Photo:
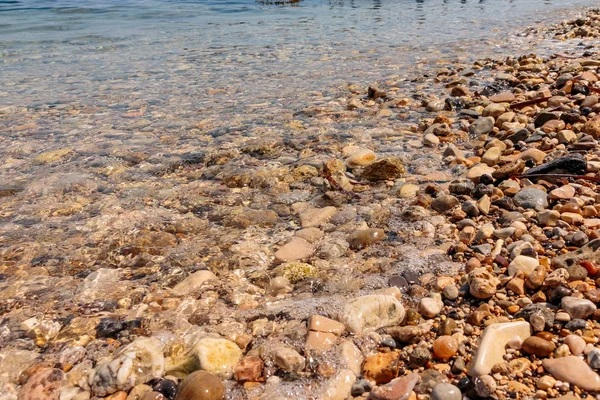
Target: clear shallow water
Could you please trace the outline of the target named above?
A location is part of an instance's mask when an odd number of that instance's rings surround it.
[[[307,0],[287,6],[259,3],[252,0],[224,1],[188,1],[126,0],[122,1],[22,0],[0,0],[0,104],[7,105],[52,102],[58,99],[88,100],[94,96],[94,85],[109,84],[112,90],[120,90],[110,82],[121,79],[136,83],[137,90],[149,90],[157,80],[177,82],[178,89],[165,85],[164,89],[178,90],[183,94],[194,87],[232,88],[237,95],[232,101],[246,100],[240,94],[271,97],[285,87],[297,90],[314,90],[339,82],[360,80],[364,82],[413,66],[422,56],[435,58],[478,55],[490,49],[485,40],[503,35],[519,27],[540,21],[557,19],[566,7],[594,5],[592,0],[546,1],[517,0],[481,1],[454,0],[340,1]]]

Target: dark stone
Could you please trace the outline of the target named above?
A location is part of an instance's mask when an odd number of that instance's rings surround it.
[[[530,132],[526,129],[522,129],[507,137],[507,139],[511,141],[514,144],[518,143],[516,142],[524,141],[530,136]]]
[[[514,202],[511,197],[503,197],[501,198],[496,200],[491,203],[499,208],[509,211],[514,209]]]
[[[563,297],[569,296],[572,294],[572,290],[564,286],[557,286],[550,294],[549,299],[552,304],[560,304]]]
[[[389,337],[382,339],[382,340],[380,344],[381,347],[387,347],[393,349],[397,348],[396,347],[396,343],[394,339],[390,337]]]
[[[547,122],[553,120],[559,119],[559,118],[558,114],[551,112],[544,112],[546,111],[542,112],[535,118],[534,123],[535,127],[538,128],[542,126]]]
[[[370,382],[364,379],[362,379],[355,382],[352,386],[351,391],[351,395],[354,397],[359,397],[366,392],[370,392],[372,388]]]
[[[490,196],[492,194],[493,190],[493,186],[480,183],[473,189],[472,194],[474,198],[478,199],[486,195]]]
[[[470,195],[472,191],[475,187],[474,183],[469,179],[459,179],[451,181],[449,185],[449,189],[450,193],[457,195]]]
[[[419,346],[414,349],[410,355],[409,360],[409,367],[414,368],[424,367],[432,359],[432,355],[430,351],[426,348],[422,346]]]
[[[553,326],[555,319],[555,312],[557,309],[557,307],[551,304],[547,303],[534,303],[528,305],[519,312],[515,314],[515,318],[522,318],[529,322],[531,315],[538,315],[544,318],[545,323],[545,327],[549,329]]]
[[[463,377],[458,381],[457,386],[463,393],[467,391],[468,389],[472,387],[472,383],[469,377]]]
[[[393,275],[388,279],[388,283],[390,287],[397,287],[402,290],[407,288],[409,284],[406,278],[400,275]]]
[[[96,338],[116,338],[120,332],[126,329],[124,322],[111,318],[102,318],[96,328]]]
[[[407,270],[402,273],[402,275],[406,280],[409,284],[414,284],[418,282],[418,279],[419,277],[417,273],[413,271]]]
[[[571,331],[581,330],[585,329],[586,325],[586,321],[582,319],[574,319],[570,321],[565,325],[565,328]]]
[[[161,379],[153,385],[153,390],[160,393],[164,395],[167,399],[172,400],[174,399],[177,392],[178,384],[173,381],[169,379]]]
[[[546,174],[570,174],[581,175],[585,174],[587,167],[587,163],[584,157],[578,153],[574,153],[567,156],[557,158],[557,159],[547,162],[539,166],[530,169],[523,175]]]
[[[578,82],[577,82],[573,84],[571,91],[571,95],[583,94],[584,95],[589,95],[590,91],[590,90],[587,86],[582,84]]]

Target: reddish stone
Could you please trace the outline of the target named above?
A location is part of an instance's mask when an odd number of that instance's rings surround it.
[[[407,400],[409,397],[414,387],[420,381],[420,376],[414,372],[409,375],[394,379],[388,384],[374,388],[371,392],[368,398],[370,400]]]
[[[587,271],[589,276],[592,277],[596,276],[596,273],[597,275],[599,269],[594,262],[587,260],[581,260],[580,265],[584,267]]]
[[[261,358],[257,356],[246,356],[240,360],[234,369],[234,375],[235,379],[239,382],[256,382],[260,380],[263,370],[264,364]]]

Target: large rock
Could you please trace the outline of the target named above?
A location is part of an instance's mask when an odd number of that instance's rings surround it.
[[[516,321],[518,322],[498,323],[489,325],[482,334],[478,348],[473,358],[469,371],[469,375],[474,376],[488,375],[495,364],[503,362],[503,358],[506,353],[505,348],[508,342],[518,336],[522,341],[531,336],[530,325],[527,321]]]
[[[368,331],[376,330],[380,328],[399,324],[404,319],[405,313],[404,307],[395,297],[387,295],[367,295],[354,299],[348,303],[339,317],[339,320],[346,325],[346,329],[350,332],[358,334]]]
[[[198,288],[201,287],[204,282],[217,279],[215,274],[208,270],[201,270],[192,274],[179,283],[172,289],[179,294],[186,295],[191,293]]]
[[[104,396],[115,392],[119,390],[123,390],[127,391],[138,384],[162,377],[164,372],[165,364],[165,360],[163,354],[163,344],[160,339],[153,337],[140,337],[116,353],[116,355],[112,358],[99,361],[97,365],[91,373],[89,379],[89,383],[93,392],[97,395]]]
[[[600,376],[592,370],[584,360],[576,356],[569,356],[550,359],[544,359],[542,362],[543,367],[557,379],[561,381],[566,382],[588,391],[600,391]]]
[[[59,369],[53,368],[43,368],[31,376],[21,390],[19,397],[19,400],[60,400],[60,390],[65,379],[65,373]]]
[[[225,394],[225,388],[220,379],[205,371],[196,371],[185,378],[179,386],[175,399],[176,400],[196,400],[200,399],[205,400],[222,400]]]
[[[600,262],[600,239],[596,239],[587,243],[587,244],[575,251],[558,256],[553,259],[552,263],[555,268],[567,268],[578,264],[582,260],[588,260],[596,263]]]
[[[564,296],[561,301],[561,307],[574,319],[582,319],[592,314],[596,311],[596,305],[591,301],[587,299],[582,299],[570,296]]]
[[[232,377],[234,368],[242,355],[240,348],[234,342],[221,338],[203,338],[194,345],[191,350],[172,360],[168,360],[166,370],[168,374],[178,376],[183,376],[195,371],[200,370],[206,371],[224,379],[228,379]]]

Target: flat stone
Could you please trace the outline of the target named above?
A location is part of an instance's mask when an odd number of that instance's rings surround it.
[[[519,191],[513,198],[516,205],[522,207],[526,209],[533,209],[537,211],[541,211],[548,207],[547,193],[542,190],[535,188],[524,188]]]
[[[578,387],[583,390],[596,391],[600,391],[600,376],[591,369],[586,362],[579,357],[575,356],[564,357],[551,359],[547,358],[542,361],[543,367],[555,378],[561,381],[569,383]]]
[[[479,179],[483,174],[491,175],[494,173],[495,169],[484,164],[478,164],[473,167],[467,171],[466,176],[466,177],[475,183],[479,183]]]
[[[347,303],[339,319],[344,324],[349,332],[359,334],[368,331],[376,330],[385,327],[399,324],[404,319],[405,311],[399,300],[392,296],[386,295],[367,295],[354,299]]]
[[[224,379],[229,379],[232,377],[234,368],[241,357],[242,353],[238,345],[231,341],[226,339],[209,337],[201,339],[187,352],[166,364],[166,373],[179,375],[186,374],[198,370],[203,370]]]
[[[552,259],[552,263],[555,268],[566,268],[572,265],[580,264],[578,263],[583,260],[588,260],[596,263],[600,262],[600,239],[596,239],[589,242],[578,250],[555,257]]]
[[[424,316],[428,318],[433,318],[439,314],[443,308],[443,304],[441,300],[428,297],[425,297],[420,300],[419,305],[419,313]]]
[[[472,364],[469,370],[469,376],[475,376],[486,375],[490,373],[495,364],[503,362],[503,358],[506,353],[505,348],[508,342],[514,337],[518,337],[524,340],[530,337],[530,324],[525,321],[518,321],[516,322],[498,323],[490,325],[485,329],[481,337],[478,348],[473,358]]]
[[[416,384],[420,381],[420,376],[414,372],[410,374],[393,380],[391,382],[385,385],[373,388],[368,398],[370,400],[407,400]]]
[[[513,93],[511,92],[505,91],[507,92],[501,92],[497,94],[490,97],[489,96],[489,100],[495,103],[502,103],[506,102],[509,103],[514,101],[515,97]]]
[[[575,194],[575,189],[573,186],[569,185],[565,185],[553,190],[548,194],[548,198],[553,200],[560,199],[568,199],[572,198]]]
[[[431,394],[431,400],[462,400],[462,394],[459,388],[451,384],[447,383],[440,383],[435,386]]]
[[[302,212],[299,216],[301,222],[302,228],[317,227],[328,222],[337,212],[336,207],[330,206],[322,208],[315,208]]]
[[[323,392],[319,398],[325,400],[346,400],[350,395],[351,389],[356,380],[356,376],[352,371],[348,370],[343,370],[338,372],[335,377],[328,381],[324,386]]]
[[[339,336],[343,332],[345,328],[344,324],[334,320],[318,315],[313,315],[308,322],[308,329],[314,331],[332,333]]]
[[[564,296],[561,301],[561,307],[574,319],[582,319],[592,314],[596,311],[596,307],[594,303],[589,300],[585,299],[581,299],[574,297],[568,296]]]
[[[469,133],[476,136],[485,135],[492,131],[494,127],[495,121],[493,117],[489,116],[484,116],[486,117],[479,118],[472,123],[469,127]]]
[[[519,271],[523,272],[526,278],[530,275],[539,264],[539,260],[535,258],[530,257],[521,255],[517,255],[511,262],[508,267],[508,271],[509,275],[513,276]]]
[[[190,294],[195,290],[202,286],[205,282],[218,279],[215,274],[208,270],[201,270],[192,274],[179,283],[173,287],[173,291],[185,296]]]
[[[280,262],[301,260],[309,257],[313,255],[315,251],[315,246],[306,240],[299,237],[293,237],[290,242],[279,248],[275,254],[276,260]]]
[[[286,371],[299,372],[304,370],[306,363],[306,359],[302,356],[294,349],[290,347],[284,346],[279,346],[275,349],[274,356],[274,363],[280,368]]]

